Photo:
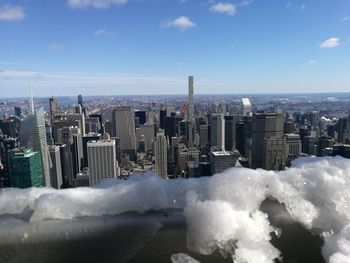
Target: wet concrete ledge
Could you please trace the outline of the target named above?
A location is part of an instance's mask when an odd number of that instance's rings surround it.
[[[132,263],[139,262],[171,262],[170,258],[172,254],[181,252],[189,255],[203,263],[226,262],[233,262],[230,257],[225,259],[218,251],[209,256],[201,255],[188,250],[186,246],[186,223],[182,210],[170,210],[165,213],[161,211],[154,211],[143,214],[127,213],[115,216],[106,216],[95,218],[83,218],[71,220],[47,221],[35,223],[26,222],[30,215],[30,211],[26,211],[21,215],[6,215],[0,217],[0,262],[25,263],[63,262],[68,263],[87,262],[128,262]],[[281,251],[283,260],[275,262],[294,263],[325,263],[320,251],[324,241],[317,235],[313,235],[301,225],[292,220],[284,206],[272,200],[267,200],[261,205],[261,210],[269,215],[270,222],[282,231],[279,237],[272,234],[272,244]]]

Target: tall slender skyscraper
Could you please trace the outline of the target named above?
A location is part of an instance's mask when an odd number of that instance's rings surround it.
[[[55,97],[51,97],[49,100],[50,112],[50,123],[52,127],[54,123],[54,114],[57,110],[57,99]]]
[[[22,120],[21,124],[20,141],[20,146],[25,147],[31,148],[35,151],[39,152],[41,155],[41,159],[43,179],[43,183],[47,186],[51,186],[50,177],[50,165],[51,161],[50,157],[46,137],[45,122],[44,111],[42,107],[33,115],[29,115]]]
[[[188,95],[189,113],[189,120],[192,124],[193,121],[194,115],[194,104],[193,100],[194,88],[193,84],[194,82],[193,76],[189,76],[188,79]]]
[[[33,114],[34,115],[35,108],[34,105],[33,92],[32,88],[32,84],[30,84],[30,95],[29,102],[30,106],[29,104],[30,108],[29,106],[30,110],[30,114]]]
[[[117,165],[115,145],[115,140],[100,140],[98,141],[92,141],[88,142],[87,146],[88,150],[89,170],[89,179],[90,187],[102,181],[102,179],[109,178],[117,178],[118,174],[117,173]]]
[[[189,113],[189,122],[190,122],[188,138],[188,145],[190,148],[193,144],[193,130],[195,126],[194,115],[194,108],[193,95],[194,91],[193,82],[193,76],[189,76],[188,79],[188,95]]]
[[[119,137],[121,141],[121,149],[123,153],[129,154],[130,158],[134,159],[136,152],[136,136],[135,131],[134,114],[131,106],[120,106],[113,110],[112,116],[113,128],[113,137]]]
[[[168,175],[167,172],[167,142],[166,137],[165,137],[163,132],[158,132],[157,135],[155,143],[155,170],[158,176],[159,176],[166,179]]]

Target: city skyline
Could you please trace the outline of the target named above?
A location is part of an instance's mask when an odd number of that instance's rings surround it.
[[[140,1],[74,0],[49,2],[17,0],[0,4],[0,32],[1,36],[0,81],[3,97],[26,96],[29,92],[28,87],[32,82],[34,96],[94,95],[187,94],[187,74],[196,76],[196,94],[282,93],[347,92],[350,85],[346,70],[350,65],[350,33],[348,29],[350,21],[350,6],[346,0],[316,2],[312,1],[281,1],[277,3],[258,1]]]

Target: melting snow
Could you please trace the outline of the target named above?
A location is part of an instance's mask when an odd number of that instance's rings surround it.
[[[258,210],[265,198],[271,197],[284,204],[293,219],[299,222],[309,229],[317,230],[325,235],[325,244],[323,248],[323,254],[326,260],[331,263],[350,262],[350,160],[337,157],[335,158],[300,158],[294,162],[292,168],[280,172],[234,168],[209,178],[168,180],[163,180],[155,175],[135,176],[126,181],[120,180],[108,180],[93,188],[84,188],[57,190],[47,188],[15,189],[5,189],[0,192],[0,215],[20,214],[27,209],[33,211],[29,220],[32,224],[51,219],[71,219],[75,218],[118,214],[128,211],[144,212],[153,209],[179,208],[184,210],[187,222],[187,240],[189,249],[205,255],[213,253],[216,249],[232,255],[233,261],[239,263],[272,262],[281,255],[279,251],[270,244],[271,232],[277,231],[270,225],[267,215]],[[193,262],[184,255],[175,254],[175,262]],[[12,224],[6,223],[0,223],[0,228],[5,228]]]

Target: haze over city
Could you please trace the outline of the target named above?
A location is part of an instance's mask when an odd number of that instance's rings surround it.
[[[28,83],[32,83],[35,96],[93,95],[172,94],[186,94],[186,76],[192,74],[196,76],[196,94],[230,93],[265,93],[348,92],[350,85],[348,70],[350,66],[350,8],[347,0],[327,1],[298,0],[264,1],[259,0],[213,1],[176,0],[168,1],[99,0],[37,1],[16,0],[0,2],[0,78],[1,96],[8,97],[28,95]]]

